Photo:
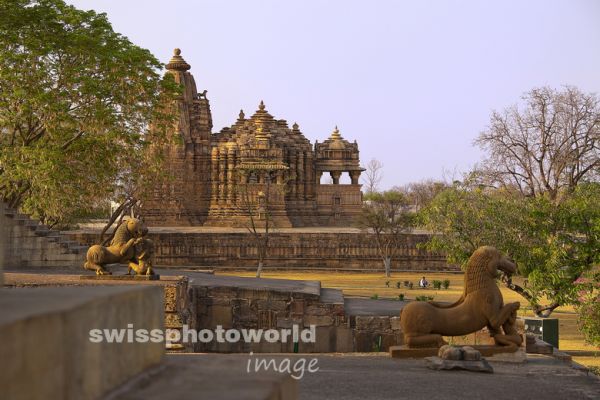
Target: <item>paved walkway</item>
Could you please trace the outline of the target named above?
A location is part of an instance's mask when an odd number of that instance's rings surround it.
[[[600,399],[600,378],[575,369],[551,358],[540,356],[532,357],[526,364],[492,363],[495,373],[488,374],[460,371],[434,371],[426,368],[424,360],[405,360],[392,359],[385,355],[376,356],[351,354],[345,355],[311,355],[291,356],[292,367],[298,356],[308,359],[317,358],[319,370],[314,373],[306,373],[299,383],[299,398],[309,400],[343,400],[442,399],[446,400],[463,399],[507,400],[556,399]],[[221,355],[168,355],[166,369],[145,384],[121,393],[118,399],[162,399],[189,398],[210,400],[253,398],[260,389],[261,380],[267,389],[270,385],[261,374],[247,373],[249,354]],[[286,356],[261,354],[253,356],[252,360],[258,359],[275,360],[279,366]],[[244,396],[243,387],[249,388]]]
[[[425,368],[425,360],[399,360],[386,357],[368,356],[344,356],[318,356],[320,371],[307,377],[300,382],[301,399],[355,400],[372,399],[386,400],[390,399],[445,399],[484,399],[488,400],[541,399],[600,399],[600,379],[592,375],[587,375],[551,358],[543,357],[532,357],[526,364],[492,363],[495,373],[488,374],[460,371],[435,371]]]

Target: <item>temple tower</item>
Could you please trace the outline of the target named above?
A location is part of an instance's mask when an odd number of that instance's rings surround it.
[[[362,205],[362,194],[359,182],[360,175],[364,170],[360,165],[358,144],[349,142],[342,137],[336,126],[329,138],[322,143],[315,143],[315,157],[317,202],[318,212],[321,224],[326,226],[339,225],[350,225],[355,218],[360,214]],[[320,184],[320,177],[327,172],[331,177],[332,184]],[[341,184],[341,178],[344,173],[348,174],[350,178],[350,184]]]
[[[189,226],[202,225],[206,218],[210,204],[210,147],[212,124],[210,105],[205,91],[199,95],[193,75],[189,71],[191,67],[183,58],[179,49],[175,49],[173,57],[166,65],[167,71],[182,88],[182,93],[175,106],[175,110],[179,116],[173,127],[174,143],[165,148],[165,168],[174,179],[166,187],[156,188],[150,198],[146,199],[142,205],[145,220],[152,226]]]

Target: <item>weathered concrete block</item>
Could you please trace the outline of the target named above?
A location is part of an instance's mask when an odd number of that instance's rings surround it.
[[[285,311],[288,307],[288,302],[284,300],[277,300],[267,299],[269,300],[261,299],[253,300],[252,303],[256,308],[263,310]]]
[[[311,305],[307,307],[306,306],[305,312],[306,314],[311,315],[321,316],[326,315],[331,315],[332,313],[330,309],[324,305]]]
[[[210,327],[214,328],[220,324],[224,329],[233,328],[233,320],[232,307],[227,305],[214,305],[210,307],[208,314],[210,318]]]
[[[289,310],[291,315],[303,315],[305,310],[305,301],[302,299],[295,299],[291,301]]]
[[[338,352],[354,352],[354,339],[353,330],[347,327],[335,327],[335,340],[336,338],[335,351]]]
[[[401,330],[400,321],[400,317],[391,317],[390,320],[390,326],[392,330]]]
[[[327,315],[320,316],[318,315],[305,315],[303,319],[304,326],[307,327],[314,325],[318,327],[321,326],[331,326],[333,323],[333,319],[331,316]]]
[[[360,330],[372,330],[370,331],[380,330],[382,331],[391,329],[390,324],[390,317],[384,316],[383,317],[377,316],[356,316],[356,328]]]
[[[299,353],[321,353],[334,352],[336,348],[336,343],[335,328],[331,326],[326,326],[322,327],[317,327],[315,330],[315,342],[307,342],[299,341]]]
[[[233,298],[246,297],[244,296],[239,296],[238,288],[234,287],[209,287],[207,295],[213,298],[225,299],[228,298]]]
[[[258,312],[255,307],[251,306],[249,300],[245,299],[236,299],[233,303],[232,307],[233,319],[234,326],[242,328],[251,328],[257,326],[258,320]]]
[[[95,399],[147,368],[160,363],[164,353],[164,343],[106,343],[92,343],[89,335],[90,329],[126,329],[129,323],[136,329],[154,329],[163,327],[164,310],[162,290],[158,287],[115,286],[111,287],[96,287],[16,289],[1,289],[0,298],[0,342],[11,345],[0,346],[0,358],[4,361],[0,381],[3,397],[13,399],[40,399],[51,398],[74,399]]]
[[[292,329],[293,325],[298,325],[301,329],[303,325],[303,320],[302,318],[294,317],[278,317],[277,320],[276,324],[276,328],[281,329]]]

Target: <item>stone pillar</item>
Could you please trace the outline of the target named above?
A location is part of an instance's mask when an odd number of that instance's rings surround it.
[[[220,154],[219,161],[219,173],[218,177],[219,189],[219,203],[222,203],[224,201],[225,197],[226,171],[226,166],[224,154]]]
[[[219,165],[219,153],[218,148],[212,148],[211,159],[211,194],[212,202],[216,204],[218,197],[218,179],[219,173],[218,169]]]
[[[319,185],[320,183],[321,177],[323,173],[323,171],[317,171],[316,174],[316,184]]]
[[[297,172],[298,170],[297,179],[297,198],[301,200],[305,197],[303,177],[305,168],[304,161],[304,152],[297,152]]]
[[[297,169],[297,164],[294,155],[292,155],[289,160],[290,169],[289,172],[290,181],[289,182],[290,198],[295,199],[297,195],[297,187],[299,182],[299,178],[301,171]]]
[[[234,153],[234,149],[230,148],[227,155],[227,204],[231,204],[233,200],[235,195],[234,190],[235,192],[235,185],[233,173],[234,173],[234,165],[235,161],[234,158],[235,154]]]
[[[351,178],[351,182],[354,186],[355,185],[359,184],[359,180],[361,172],[359,171],[349,171],[349,173]]]
[[[313,175],[314,173],[314,165],[313,163],[312,152],[306,153],[305,171],[305,175],[304,184],[305,190],[304,190],[306,198],[313,198],[316,187],[315,189],[315,184]]]
[[[333,180],[333,184],[339,184],[339,182],[342,172],[340,171],[331,171],[330,174]]]

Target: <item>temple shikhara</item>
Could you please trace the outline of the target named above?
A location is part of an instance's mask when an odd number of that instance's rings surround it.
[[[255,223],[262,224],[268,219],[276,227],[331,226],[349,226],[361,211],[362,196],[359,178],[363,170],[360,166],[358,145],[345,140],[336,127],[325,141],[312,144],[302,133],[296,123],[289,127],[286,120],[273,118],[262,101],[253,115],[248,118],[241,110],[235,123],[214,134],[210,106],[205,92],[198,93],[193,75],[189,72],[191,66],[180,56],[180,50],[176,49],[172,58],[166,66],[167,70],[183,88],[183,94],[178,102],[179,118],[173,133],[181,138],[167,149],[166,167],[174,178],[166,187],[157,187],[143,203],[144,218],[152,226],[247,226],[251,214]],[[340,184],[340,178],[344,172],[350,176],[350,184]],[[331,184],[321,184],[322,174],[330,174]]]

